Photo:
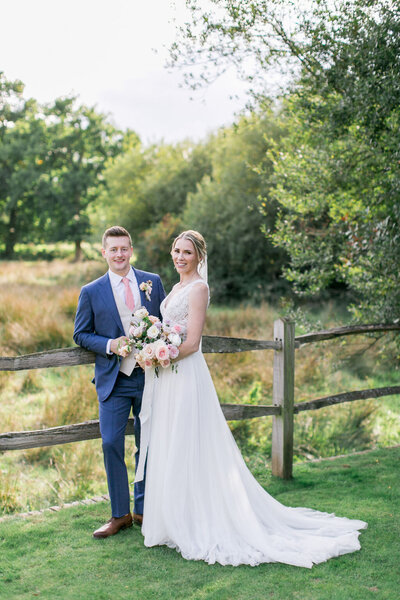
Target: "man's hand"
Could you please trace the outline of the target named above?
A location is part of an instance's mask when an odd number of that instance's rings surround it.
[[[121,355],[121,350],[125,345],[129,343],[129,338],[125,336],[120,337],[112,340],[110,346],[110,351],[117,355]]]

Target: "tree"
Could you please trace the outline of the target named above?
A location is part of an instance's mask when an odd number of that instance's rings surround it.
[[[365,72],[366,64],[357,44],[352,43],[362,41],[369,54],[370,68],[382,74],[381,83],[385,86],[392,78],[385,70],[381,60],[381,51],[386,43],[388,52],[396,53],[396,35],[399,7],[393,0],[339,0],[334,3],[330,0],[234,0],[209,0],[207,9],[200,0],[185,0],[190,16],[188,22],[177,28],[176,41],[170,46],[170,65],[184,68],[185,83],[193,88],[208,84],[234,65],[240,76],[250,84],[250,92],[257,98],[270,96],[276,87],[273,83],[278,73],[281,80],[280,90],[296,85],[300,75],[314,81],[320,89],[323,85],[337,86],[345,73],[347,84],[357,85],[357,75],[353,68],[356,63]],[[375,24],[384,37],[368,41],[369,33]],[[365,96],[360,95],[363,107],[367,106]],[[393,44],[390,38],[391,30],[394,35]],[[386,33],[384,22],[389,26]]]
[[[141,233],[135,246],[137,253],[138,264],[142,265],[151,271],[155,271],[160,275],[166,290],[170,289],[176,281],[177,276],[172,261],[170,253],[172,242],[175,238],[183,229],[181,217],[167,213],[161,220]]]
[[[174,145],[164,144],[143,147],[138,139],[127,151],[120,155],[107,169],[105,173],[106,188],[103,193],[94,218],[99,232],[112,223],[118,223],[126,227],[132,235],[136,258],[143,268],[160,273],[166,287],[172,286],[175,277],[169,254],[172,241],[182,228],[181,216],[186,206],[188,194],[194,191],[205,175],[211,172],[210,147],[211,142],[197,143],[186,141]]]
[[[338,20],[336,40],[332,40],[325,69],[318,72],[315,77],[304,74],[292,99],[286,106],[287,127],[290,133],[286,141],[285,152],[275,155],[276,198],[282,208],[274,241],[285,247],[290,254],[291,262],[286,274],[303,293],[319,291],[335,281],[343,281],[354,293],[358,304],[353,309],[357,317],[390,321],[400,317],[399,283],[400,259],[400,188],[399,113],[400,92],[398,84],[400,73],[400,6],[372,3],[365,9],[353,1],[353,11],[346,9]]]
[[[75,242],[77,260],[80,255],[81,238],[90,230],[88,207],[97,198],[104,183],[102,173],[108,161],[123,149],[124,137],[107,122],[105,116],[97,113],[94,109],[83,106],[76,106],[76,98],[58,99],[50,106],[41,106],[33,99],[23,99],[23,82],[9,82],[0,72],[0,204],[2,211],[0,227],[5,243],[5,257],[11,258],[17,241],[59,241],[70,240]]]
[[[273,82],[275,78],[268,78],[267,74],[278,71],[298,72],[300,67],[309,68],[307,50],[309,42],[304,36],[308,15],[301,0],[210,0],[206,9],[200,0],[185,0],[190,16],[188,22],[177,28],[176,41],[170,46],[170,65],[183,68],[185,83],[193,89],[209,84],[233,66],[241,78],[249,83],[251,93],[256,97],[269,95],[278,88]]]
[[[48,127],[52,142],[51,152],[52,162],[52,177],[54,203],[48,230],[48,234],[54,241],[69,240],[75,242],[75,260],[81,257],[81,240],[91,231],[88,208],[98,198],[105,183],[103,172],[110,160],[123,150],[123,135],[107,121],[105,115],[98,113],[92,108],[82,105],[76,107],[76,98],[71,98],[57,99],[53,105],[47,107]]]
[[[15,243],[21,240],[32,240],[43,223],[43,216],[47,209],[48,181],[45,172],[49,146],[44,116],[35,100],[24,100],[23,95],[24,86],[21,81],[9,82],[0,72],[0,205],[1,209],[0,230],[5,243],[4,257],[9,258],[13,256]]]
[[[214,300],[240,300],[244,298],[259,299],[282,290],[280,275],[286,252],[274,247],[261,231],[262,227],[273,231],[277,204],[270,198],[271,161],[266,154],[271,144],[278,143],[281,132],[275,124],[275,118],[271,111],[266,110],[262,116],[255,115],[240,119],[236,125],[221,131],[215,140],[212,156],[212,173],[199,184],[197,190],[189,195],[187,205],[182,217],[185,228],[198,229],[205,237],[208,247],[210,279]],[[259,195],[263,196],[263,215],[259,210]]]
[[[262,86],[254,86],[254,95],[268,91],[268,74],[273,66],[297,66],[296,76],[288,87],[291,98],[284,106],[285,115],[284,124],[289,131],[284,150],[269,154],[274,163],[276,192],[271,193],[280,206],[277,230],[271,239],[289,252],[291,264],[286,273],[301,292],[315,292],[340,279],[353,290],[359,303],[356,316],[390,320],[400,317],[399,295],[400,227],[399,119],[398,110],[400,96],[400,5],[390,0],[343,0],[333,3],[328,0],[313,0],[309,3],[271,0],[214,0],[215,12],[205,12],[196,0],[187,2],[192,9],[192,22],[180,31],[180,38],[171,50],[173,62],[195,64],[202,56],[212,73],[234,63],[250,81],[258,81]],[[210,80],[206,71],[199,77],[190,72],[187,79],[197,84]]]
[[[137,240],[144,231],[160,224],[166,214],[179,215],[184,209],[188,192],[195,191],[197,183],[210,171],[210,163],[208,145],[201,143],[196,144],[189,141],[185,141],[175,145],[166,144],[154,145],[146,148],[139,142],[115,160],[105,173],[107,191],[103,196],[102,203],[109,222],[118,222],[125,226]]]

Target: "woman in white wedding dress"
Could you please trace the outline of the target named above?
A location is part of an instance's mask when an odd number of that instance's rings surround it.
[[[145,546],[166,545],[179,551],[184,558],[228,565],[257,565],[261,563],[276,562],[311,568],[313,564],[360,549],[359,530],[367,527],[366,522],[344,518],[306,508],[290,508],[279,503],[262,488],[247,468],[223,415],[211,377],[200,347],[201,338],[209,297],[207,283],[200,277],[198,268],[206,259],[205,241],[198,232],[188,231],[175,238],[171,254],[180,279],[161,305],[163,319],[186,326],[187,336],[180,349],[176,370],[160,369],[158,378],[151,371],[146,373],[146,384],[143,398],[141,455],[144,461],[148,444],[144,510],[142,530]],[[137,478],[141,477],[143,465],[138,470]]]

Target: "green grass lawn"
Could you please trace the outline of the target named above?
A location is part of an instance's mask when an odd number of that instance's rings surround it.
[[[35,597],[52,600],[97,600],[204,599],[227,600],[235,599],[314,600],[366,600],[370,598],[394,600],[400,597],[399,587],[400,481],[400,448],[378,450],[337,459],[295,465],[295,479],[288,483],[271,477],[258,456],[250,457],[250,466],[259,481],[281,502],[291,506],[307,506],[344,516],[368,520],[369,528],[360,535],[362,551],[333,559],[310,570],[279,564],[265,564],[258,567],[226,567],[185,560],[175,551],[162,547],[144,548],[140,530],[137,526],[106,540],[93,540],[92,532],[109,517],[108,503],[67,508],[55,513],[46,512],[26,518],[10,517],[0,523],[0,599],[31,599]]]

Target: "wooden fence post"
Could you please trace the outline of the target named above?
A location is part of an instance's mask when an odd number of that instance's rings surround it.
[[[295,347],[295,322],[287,319],[278,319],[274,324],[274,340],[282,342],[282,350],[274,350],[273,383],[273,405],[281,407],[281,414],[273,417],[272,440],[272,474],[285,479],[290,479],[292,475],[293,455],[293,415],[294,393]]]

